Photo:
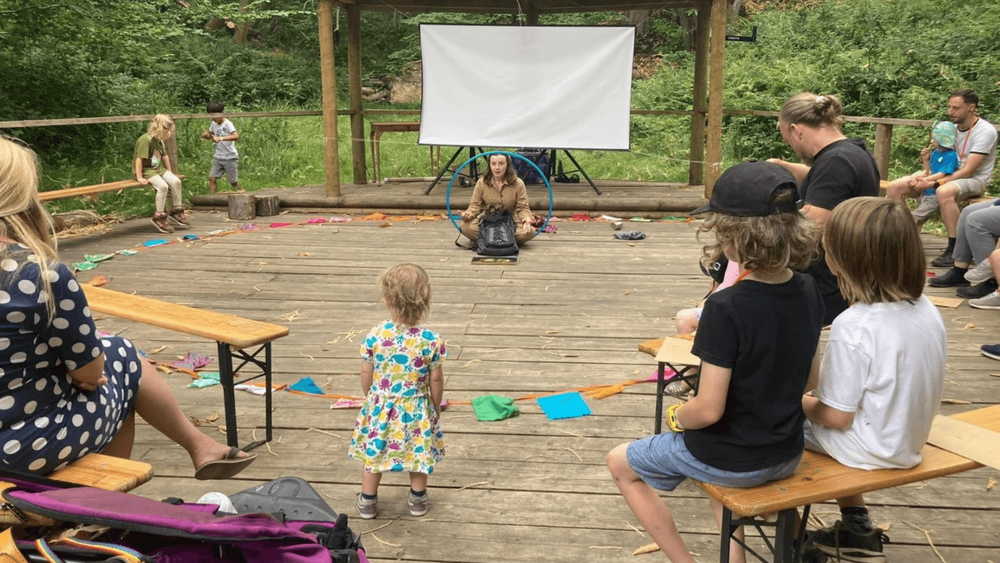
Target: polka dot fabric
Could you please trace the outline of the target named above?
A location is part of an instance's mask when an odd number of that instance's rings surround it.
[[[131,343],[121,338],[98,338],[85,295],[70,270],[62,263],[50,270],[49,279],[56,306],[53,321],[49,321],[47,298],[35,256],[24,249],[0,260],[0,447],[4,466],[10,469],[45,475],[91,452],[100,451],[116,434],[132,409],[141,374],[141,363],[137,352]],[[104,373],[109,383],[91,392],[83,391],[72,384],[68,371],[87,365],[103,353],[105,357]]]
[[[348,453],[350,458],[363,460],[367,472],[415,472],[429,474],[433,472],[435,463],[444,457],[444,443],[437,413],[431,401],[430,382],[430,371],[440,366],[448,354],[440,334],[423,328],[400,326],[391,321],[386,321],[371,330],[361,347],[362,359],[374,366],[373,383],[359,412]]]

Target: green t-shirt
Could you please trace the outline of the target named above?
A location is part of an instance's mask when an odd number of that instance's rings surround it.
[[[164,148],[162,142],[148,133],[139,137],[135,145],[133,160],[142,158],[143,178],[149,178],[162,173],[166,170],[161,159],[155,155],[158,151],[162,157],[164,153]]]

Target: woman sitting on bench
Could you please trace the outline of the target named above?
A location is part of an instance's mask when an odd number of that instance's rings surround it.
[[[129,341],[118,337],[99,337],[83,291],[69,268],[58,262],[51,220],[38,198],[38,173],[36,155],[29,149],[0,136],[0,322],[0,441],[7,469],[45,475],[93,452],[129,459],[133,447],[136,413],[189,453],[199,479],[229,478],[248,466],[255,457],[219,443],[196,428],[181,411],[167,384]]]

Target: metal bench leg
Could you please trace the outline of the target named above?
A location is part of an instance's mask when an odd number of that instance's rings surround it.
[[[665,370],[665,366],[664,362],[658,362],[657,378],[654,429],[654,434],[658,434],[661,433],[661,429],[663,412],[663,394],[666,383],[664,380]]]
[[[721,531],[720,538],[720,563],[729,563],[730,559],[730,553],[732,537],[738,526],[733,524],[732,513],[728,507],[723,506]]]
[[[793,559],[795,550],[795,544],[797,540],[797,529],[798,514],[797,509],[788,509],[779,512],[778,519],[776,526],[774,553],[774,563],[793,563]]]
[[[218,346],[220,373],[220,381],[223,387],[227,442],[232,447],[239,447],[235,394],[235,374],[247,364],[252,364],[260,369],[261,373],[243,379],[238,383],[244,383],[264,376],[265,382],[265,438],[251,443],[241,449],[248,451],[272,440],[273,431],[272,426],[272,359],[270,342],[264,344],[254,352],[250,354],[243,350],[235,350],[235,354],[241,361],[240,365],[234,368],[234,349],[226,343],[218,342]],[[264,360],[259,360],[256,356],[264,351]]]
[[[218,348],[218,358],[220,370],[220,381],[223,387],[225,417],[227,441],[228,445],[232,447],[238,447],[238,431],[236,413],[234,382],[234,375],[232,363],[232,357],[229,345],[223,342],[217,342]]]

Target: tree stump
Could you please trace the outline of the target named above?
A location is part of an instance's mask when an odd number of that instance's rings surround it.
[[[254,195],[244,193],[228,194],[228,215],[231,220],[249,220],[256,218],[256,199]]]
[[[278,215],[279,211],[280,203],[278,196],[256,196],[256,216],[273,216]]]

